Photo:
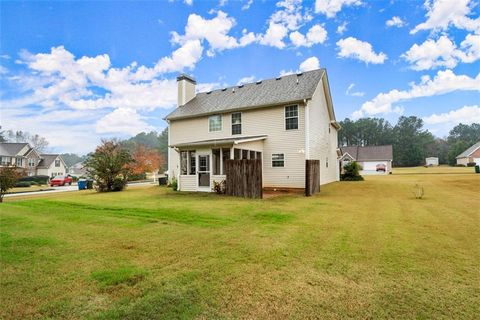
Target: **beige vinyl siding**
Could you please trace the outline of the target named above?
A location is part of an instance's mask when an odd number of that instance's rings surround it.
[[[197,180],[197,175],[180,175],[179,182],[179,190],[184,191],[197,191],[197,185],[196,178]]]
[[[242,135],[231,135],[231,114],[222,114],[222,130],[215,132],[208,132],[208,116],[191,119],[176,120],[170,121],[170,146],[180,143],[204,140],[259,135],[268,135],[263,144],[263,162],[264,166],[263,177],[264,187],[279,187],[304,188],[305,161],[304,148],[305,142],[304,107],[299,104],[299,128],[295,130],[285,130],[284,106],[280,106],[244,111],[242,113]],[[272,153],[285,153],[285,168],[271,168],[271,157]],[[178,173],[178,153],[170,148],[171,171]]]
[[[458,165],[462,165],[466,166],[469,161],[469,158],[467,157],[463,157],[465,158],[458,158],[456,161]]]
[[[307,158],[314,160],[320,160],[320,184],[325,184],[339,180],[339,164],[337,160],[337,155],[336,150],[338,145],[337,138],[337,131],[330,123],[330,117],[328,113],[328,109],[324,89],[320,82],[311,100],[309,101],[306,109],[308,113],[307,117],[308,121],[308,140],[306,146],[308,151]],[[328,169],[325,165],[328,157]]]

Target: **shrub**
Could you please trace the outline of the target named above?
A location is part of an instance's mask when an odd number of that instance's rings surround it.
[[[465,167],[465,165],[461,164],[455,164],[454,167]]]
[[[24,172],[15,167],[0,167],[0,202],[3,202],[3,198],[5,193],[10,189],[15,186],[15,185]]]
[[[111,189],[113,191],[120,191],[124,190],[127,184],[127,180],[120,178],[118,178],[118,177],[114,179],[113,182]]]
[[[344,172],[341,176],[341,180],[344,181],[363,181],[364,179],[359,173],[359,172],[362,168],[361,167],[356,161],[352,161],[344,166]]]
[[[27,181],[19,181],[15,183],[14,187],[20,188],[25,187],[29,187],[31,186],[31,182]]]
[[[35,181],[30,181],[30,183],[29,181],[30,185],[38,185],[40,184]]]
[[[177,191],[178,189],[178,183],[176,179],[174,177],[171,181],[170,186],[174,191]]]
[[[128,180],[131,181],[145,180],[146,178],[146,173],[142,173],[138,174],[131,174],[128,176]]]
[[[468,164],[467,162],[467,167],[475,167],[476,163],[474,162],[469,162]]]
[[[215,193],[220,194],[225,194],[225,184],[226,184],[225,180],[223,180],[219,182],[215,181],[213,181],[213,186],[212,188]]]
[[[47,184],[49,179],[49,176],[43,175],[37,175],[33,176],[23,177],[18,181],[32,181],[36,182],[36,183],[41,185],[42,184]]]

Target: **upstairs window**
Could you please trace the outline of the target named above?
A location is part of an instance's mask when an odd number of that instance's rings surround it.
[[[60,160],[55,160],[55,167],[60,167]]]
[[[214,115],[209,117],[209,132],[214,132],[221,131],[222,129],[222,119],[221,115]]]
[[[284,154],[272,154],[272,167],[284,167]]]
[[[237,113],[232,113],[231,117],[232,127],[232,135],[240,134],[242,133],[241,122],[241,113],[239,112]]]
[[[36,163],[35,158],[29,158],[28,161],[28,166],[31,167],[35,167],[36,165]]]
[[[288,130],[293,130],[298,129],[298,107],[297,105],[293,105],[291,106],[286,106],[285,109],[285,129]]]

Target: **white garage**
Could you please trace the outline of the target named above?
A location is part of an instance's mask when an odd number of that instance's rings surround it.
[[[385,165],[383,166],[387,167],[387,161],[375,161],[371,162],[363,162],[363,170],[366,171],[376,171],[377,165]]]
[[[375,174],[387,174],[391,172],[393,156],[393,149],[391,145],[386,145],[384,146],[367,146],[363,147],[359,146],[353,146],[341,147],[342,154],[341,161],[347,159],[350,161],[356,161],[361,165],[363,169],[361,172],[362,175]],[[377,171],[377,165],[381,165],[385,167],[385,172],[381,171]]]
[[[477,163],[476,164],[476,165],[480,165],[480,158],[473,158],[473,162]]]

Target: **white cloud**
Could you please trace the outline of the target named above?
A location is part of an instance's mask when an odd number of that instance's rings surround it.
[[[172,42],[183,45],[191,41],[201,41],[206,40],[210,46],[206,55],[213,56],[217,50],[219,51],[236,48],[241,46],[235,37],[231,36],[228,34],[235,25],[236,23],[235,19],[222,11],[218,11],[217,16],[211,19],[206,19],[196,14],[191,14],[189,15],[184,35],[180,35],[176,32],[172,32]]]
[[[337,28],[336,33],[342,35],[347,29],[347,24],[349,24],[345,21],[341,23]]]
[[[253,0],[247,0],[247,2],[242,6],[241,10],[248,10],[253,3]]]
[[[228,0],[220,0],[219,3],[220,8],[221,7],[226,5],[228,2]]]
[[[353,84],[352,82],[348,87],[345,93],[346,95],[358,97],[362,97],[364,96],[364,92],[357,91],[355,92],[352,91],[355,86],[354,82]]]
[[[315,12],[325,14],[328,18],[332,18],[336,16],[336,14],[342,10],[342,7],[347,6],[357,6],[362,4],[363,3],[359,0],[316,0],[315,5]]]
[[[307,71],[319,69],[320,67],[319,59],[318,58],[313,56],[308,58],[301,63],[296,71],[290,70],[281,70],[279,76],[284,76],[296,73],[305,72]]]
[[[192,6],[193,4],[193,0],[184,0],[184,3],[187,5]]]
[[[320,64],[318,58],[316,57],[312,57],[308,58],[300,64],[299,69],[302,72],[318,69],[320,68]]]
[[[126,133],[132,135],[134,135],[143,131],[147,132],[155,129],[146,123],[142,118],[137,112],[136,110],[127,108],[120,108],[116,109],[99,120],[96,125],[96,133],[107,133],[111,134],[120,133]]]
[[[419,24],[409,32],[413,34],[421,30],[433,30],[434,32],[443,30],[447,30],[450,26],[454,26],[459,29],[463,29],[477,33],[480,33],[480,18],[472,19],[468,17],[471,13],[472,9],[475,5],[474,1],[468,0],[426,0],[424,6],[427,11],[426,18],[428,19],[424,22]]]
[[[396,16],[395,16],[385,22],[388,27],[398,27],[398,28],[402,27],[406,25],[405,21],[403,21],[400,17]]]
[[[280,8],[271,15],[268,21],[268,28],[264,35],[259,36],[260,44],[271,46],[281,49],[286,46],[283,39],[287,36],[289,31],[293,31],[297,30],[307,22],[311,21],[313,17],[308,13],[303,13],[302,3],[301,0],[285,0],[277,2],[276,6]]]
[[[480,72],[474,79],[466,75],[457,75],[450,70],[439,71],[432,80],[428,75],[422,76],[421,80],[419,84],[414,83],[410,84],[410,89],[401,91],[396,89],[390,91],[386,93],[381,93],[371,100],[364,103],[359,110],[355,111],[351,117],[358,118],[365,116],[369,116],[383,113],[400,112],[400,108],[394,108],[393,104],[403,101],[407,101],[417,98],[435,96],[457,91],[480,91]]]
[[[433,114],[429,116],[423,118],[424,122],[429,125],[448,124],[452,126],[461,123],[465,124],[480,123],[480,105],[473,105],[471,106],[465,106],[461,108],[444,113],[438,114]]]
[[[366,63],[381,64],[387,59],[387,55],[382,52],[378,53],[378,54],[374,52],[371,44],[367,42],[361,41],[353,37],[349,37],[344,39],[339,40],[336,44],[340,50],[337,56],[344,58],[351,58],[356,59],[362,61]]]
[[[0,66],[0,75],[4,75],[8,73],[9,72],[7,68],[1,65]]]
[[[199,40],[188,40],[179,48],[174,51],[170,57],[164,57],[159,60],[155,66],[154,69],[156,73],[163,73],[180,71],[186,68],[193,69],[197,62],[202,58],[203,48]],[[150,69],[149,71],[146,67],[144,70],[149,74]],[[141,68],[139,75],[142,70]]]
[[[470,63],[480,59],[480,35],[475,35],[469,34],[461,44],[459,50],[457,47],[446,35],[442,35],[438,40],[429,39],[420,45],[414,44],[402,57],[410,63],[413,70],[426,70],[441,67],[454,68],[459,62]]]
[[[252,75],[253,76],[249,76],[241,78],[237,83],[238,85],[242,84],[251,83],[255,81],[256,77]]]
[[[270,22],[269,26],[265,34],[261,37],[260,44],[271,46],[281,49],[285,47],[286,46],[283,40],[287,34],[288,33],[288,29],[284,26],[282,24],[278,24],[271,22]]]
[[[327,38],[327,32],[322,26],[317,24],[311,27],[305,36],[297,31],[290,33],[290,39],[293,45],[297,47],[303,46],[307,47],[311,47],[315,44],[324,43]]]

